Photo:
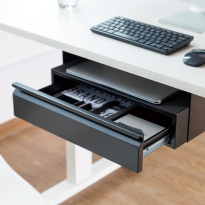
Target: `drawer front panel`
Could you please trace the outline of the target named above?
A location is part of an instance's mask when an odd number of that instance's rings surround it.
[[[16,116],[37,126],[69,141],[93,152],[112,161],[121,165],[133,171],[138,173],[142,170],[143,148],[143,144],[142,139],[137,140],[127,136],[114,130],[78,115],[59,107],[32,96],[21,91],[17,89],[13,93],[14,101],[14,112]]]

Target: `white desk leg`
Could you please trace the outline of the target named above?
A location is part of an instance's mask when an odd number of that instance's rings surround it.
[[[67,177],[68,181],[74,184],[78,184],[90,177],[92,174],[92,152],[89,151],[70,142],[67,142],[66,140],[66,154],[67,172]]]
[[[66,146],[67,168],[67,179],[66,179],[50,188],[42,193],[42,195],[49,205],[57,205],[68,199],[96,182],[104,177],[108,175],[120,167],[120,165],[114,163],[108,160],[103,158],[92,164],[92,154],[91,152],[69,142],[66,142]]]

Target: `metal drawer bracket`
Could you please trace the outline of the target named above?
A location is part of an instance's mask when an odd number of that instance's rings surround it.
[[[153,144],[143,150],[143,157],[147,156],[148,155],[159,148],[164,145],[170,141],[170,135],[169,135],[165,137]]]

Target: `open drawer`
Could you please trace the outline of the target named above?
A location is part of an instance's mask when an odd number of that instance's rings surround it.
[[[79,57],[63,65],[56,68],[52,69],[52,84],[40,90],[35,90],[19,83],[12,84],[16,89],[13,94],[14,104],[14,112],[16,116],[69,141],[123,166],[137,173],[141,171],[143,158],[158,148],[165,144],[172,148],[176,148],[188,141],[188,133],[190,118],[189,120],[191,101],[191,94],[185,92],[181,92],[163,103],[159,105],[153,104],[125,94],[104,86],[99,85],[79,78],[66,73],[66,69],[80,63],[85,60]],[[114,112],[105,117],[101,108],[97,107],[94,109],[78,101],[78,97],[70,100],[69,96],[74,92],[77,86],[84,86],[92,91],[90,99],[95,99],[95,91],[114,97],[112,103],[104,103],[103,106],[109,109],[114,106],[116,108]],[[135,121],[140,124],[140,126],[138,130],[135,126]],[[62,96],[66,89],[69,93]],[[68,98],[64,99],[66,95]],[[143,127],[142,132],[140,128]],[[103,103],[98,99],[100,103]]]

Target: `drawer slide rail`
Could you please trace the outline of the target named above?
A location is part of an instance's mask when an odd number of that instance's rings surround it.
[[[156,150],[170,141],[170,135],[169,135],[165,137],[153,144],[143,150],[143,157],[145,157],[151,153]]]

